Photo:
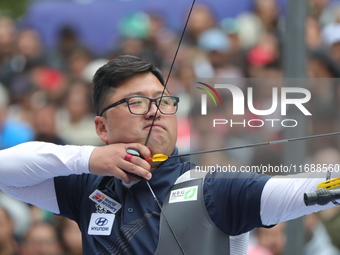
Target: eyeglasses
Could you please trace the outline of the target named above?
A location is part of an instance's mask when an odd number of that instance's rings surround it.
[[[108,110],[114,107],[126,102],[131,113],[137,115],[143,115],[149,112],[152,103],[155,102],[156,105],[161,113],[166,115],[170,115],[176,113],[178,108],[179,97],[173,96],[164,96],[153,99],[143,96],[133,96],[131,97],[127,97],[120,100],[106,107],[101,111],[100,116],[101,116]]]

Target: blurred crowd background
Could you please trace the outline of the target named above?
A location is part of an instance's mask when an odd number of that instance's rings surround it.
[[[44,141],[58,144],[91,145],[99,146],[103,144],[96,134],[93,121],[94,113],[91,100],[92,76],[101,65],[121,54],[136,55],[148,59],[161,68],[167,78],[191,2],[179,4],[175,1],[148,1],[136,11],[137,1],[81,1],[61,0],[57,1],[27,1],[20,15],[1,3],[0,16],[0,149],[5,149],[27,141]],[[283,139],[283,128],[262,129],[233,127],[219,129],[221,136],[212,135],[208,128],[194,119],[190,120],[190,83],[192,78],[227,78],[239,81],[247,79],[268,78],[279,79],[284,77],[283,56],[286,5],[284,1],[267,0],[229,1],[228,7],[222,5],[223,1],[198,1],[194,8],[167,87],[172,94],[180,97],[178,146],[181,153],[190,152],[190,137],[204,145],[203,149],[219,148],[256,142]],[[337,79],[340,75],[340,2],[328,0],[307,0],[308,15],[305,25],[305,36],[308,53],[306,77],[315,79],[307,85],[313,96],[309,108],[313,115],[308,121],[308,135],[339,131],[340,89]],[[20,254],[25,255],[82,255],[80,234],[76,224],[35,207],[17,201],[0,192],[0,255]],[[340,254],[340,210],[336,208],[305,217],[305,255]],[[284,222],[271,229],[260,229],[253,232],[249,255],[283,255],[286,239]],[[282,147],[278,145],[215,155],[237,165],[282,164]],[[308,142],[308,163],[340,164],[339,139],[332,137]],[[254,105],[266,107],[271,101],[271,86],[256,85]],[[213,158],[201,157],[202,163],[214,165]],[[97,5],[101,11],[110,8],[109,12],[95,12]],[[244,83],[240,82],[240,88],[245,89]],[[107,16],[116,18],[113,23]],[[163,6],[161,11],[154,7]],[[129,11],[121,12],[122,7]]]

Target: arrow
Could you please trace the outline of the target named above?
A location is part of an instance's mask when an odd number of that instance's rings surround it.
[[[335,133],[330,133],[315,135],[300,137],[286,139],[273,141],[257,143],[245,145],[230,147],[217,149],[201,151],[183,154],[182,154],[167,156],[163,154],[156,154],[151,158],[144,159],[147,161],[152,162],[157,162],[164,161],[170,158],[180,157],[210,153],[224,151],[240,149],[249,148],[267,145],[281,144],[295,141],[313,139],[332,136],[339,135],[340,135],[340,132],[333,132]]]

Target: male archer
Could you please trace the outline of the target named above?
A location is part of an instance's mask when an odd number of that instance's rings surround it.
[[[82,233],[83,247],[83,254],[229,254],[246,254],[247,233],[255,227],[266,227],[326,208],[334,205],[305,207],[303,200],[303,193],[315,190],[318,183],[326,180],[326,173],[301,175],[297,178],[274,178],[254,173],[216,173],[208,178],[191,179],[189,174],[190,162],[181,162],[175,157],[163,162],[148,162],[143,160],[157,154],[174,155],[178,153],[176,147],[177,129],[176,112],[179,105],[179,98],[171,95],[168,90],[164,91],[164,80],[160,70],[148,62],[133,56],[120,56],[100,68],[94,76],[93,101],[97,115],[94,120],[97,134],[108,145],[100,147],[86,146],[61,146],[40,142],[31,142],[0,151],[0,188],[13,197],[71,219],[77,222]],[[140,151],[141,157],[130,155],[125,152],[129,149]],[[152,129],[147,146],[143,146],[152,125]],[[157,198],[156,202],[147,184],[149,184]],[[131,173],[140,177],[145,180],[139,180],[131,176]]]

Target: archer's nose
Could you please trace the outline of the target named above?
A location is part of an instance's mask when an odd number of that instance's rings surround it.
[[[148,113],[146,115],[145,113],[145,118],[154,118],[157,113],[157,117],[155,118],[160,118],[161,113],[158,109],[155,103],[156,102],[153,102],[150,107],[150,109]]]

